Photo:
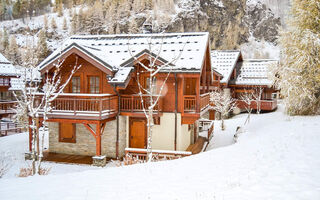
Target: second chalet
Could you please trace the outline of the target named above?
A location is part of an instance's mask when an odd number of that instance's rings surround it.
[[[54,73],[53,68],[57,62],[63,60],[63,80],[66,80],[76,62],[82,66],[73,76],[65,91],[53,103],[53,109],[49,114],[49,151],[54,153],[102,157],[119,158],[124,156],[126,148],[145,149],[147,144],[146,118],[142,108],[142,98],[147,103],[148,95],[139,95],[138,83],[148,89],[148,75],[139,62],[149,65],[150,57],[156,59],[159,65],[171,62],[168,66],[159,71],[156,77],[156,87],[162,84],[168,74],[168,78],[153,115],[155,126],[153,127],[152,144],[153,150],[175,151],[184,154],[188,147],[197,141],[199,133],[199,120],[202,114],[207,111],[209,104],[209,88],[218,87],[221,75],[213,70],[211,65],[209,33],[167,33],[165,34],[109,35],[89,36],[74,36],[69,39],[38,66],[41,74]],[[171,63],[174,59],[178,59]]]

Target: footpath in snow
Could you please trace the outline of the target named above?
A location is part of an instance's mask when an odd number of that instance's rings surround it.
[[[280,109],[276,112],[251,116],[251,120],[244,133],[240,135],[238,143],[233,144],[233,134],[238,126],[244,123],[247,114],[239,115],[226,121],[227,131],[221,132],[217,123],[215,129],[215,135],[208,148],[207,152],[177,160],[120,167],[99,168],[88,166],[73,166],[50,163],[52,171],[49,175],[20,178],[10,175],[0,179],[0,198],[8,200],[13,199],[35,200],[40,199],[132,199],[169,199],[176,200],[180,199],[245,200],[269,199],[290,200],[301,199],[316,200],[320,199],[320,116],[296,117],[287,117]],[[0,152],[8,151],[19,157],[25,149],[26,135],[22,134],[0,138]]]

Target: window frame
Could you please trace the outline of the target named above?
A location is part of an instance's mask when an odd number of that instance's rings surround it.
[[[101,80],[100,76],[98,76],[92,75],[88,76],[88,93],[93,94],[99,94],[101,91]],[[92,92],[91,88],[91,85],[92,81],[91,83],[91,78],[95,78],[95,85],[94,90],[96,92],[92,93],[91,90]],[[99,82],[98,85],[96,80],[99,80]]]
[[[73,76],[71,80],[71,93],[81,93],[81,77],[79,76]],[[74,81],[73,83],[74,78],[78,78],[79,81],[78,82],[76,86],[77,86],[77,92],[74,92]]]

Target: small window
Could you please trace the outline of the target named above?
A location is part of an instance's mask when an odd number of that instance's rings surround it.
[[[72,93],[80,93],[80,78],[79,76],[76,76],[72,77]]]
[[[59,123],[59,142],[72,143],[76,143],[76,124],[72,123]]]
[[[89,93],[93,94],[97,94],[100,93],[100,77],[96,76],[90,76],[89,79]]]

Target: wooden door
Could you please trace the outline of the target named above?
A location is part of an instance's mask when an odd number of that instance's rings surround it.
[[[184,82],[185,83],[184,88],[184,95],[196,95],[196,86],[197,80],[194,78],[186,78]]]
[[[146,148],[146,124],[145,119],[130,118],[130,133],[129,144],[130,148]]]

